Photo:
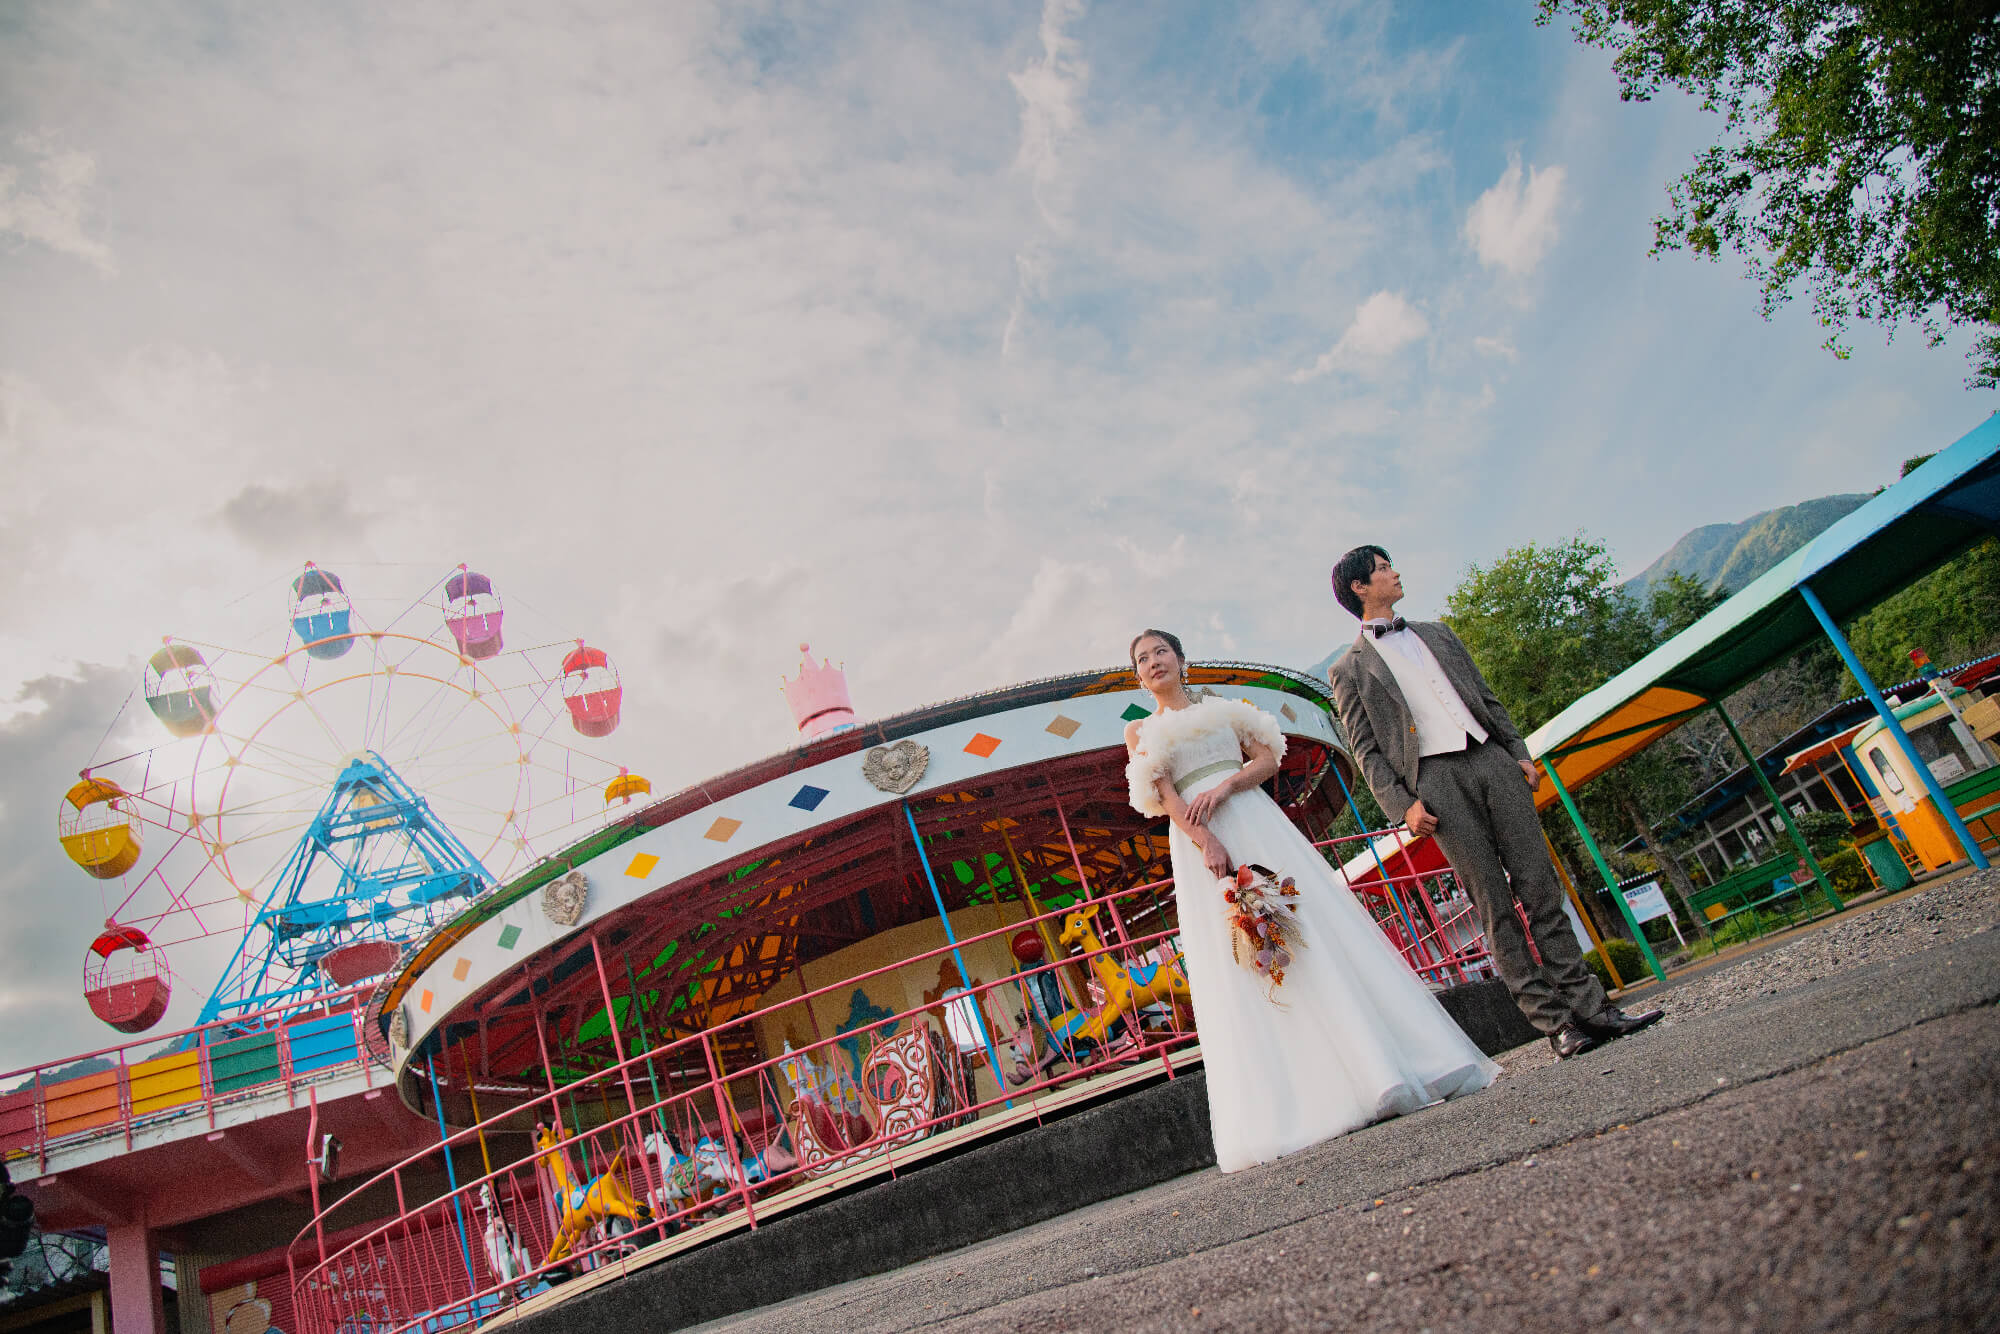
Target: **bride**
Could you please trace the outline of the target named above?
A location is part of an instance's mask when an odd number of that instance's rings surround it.
[[[1275,774],[1286,743],[1274,719],[1246,702],[1188,695],[1181,642],[1171,633],[1148,629],[1134,640],[1129,653],[1140,683],[1156,700],[1155,712],[1125,729],[1131,804],[1145,815],[1168,815],[1181,938],[1206,1069],[1212,1134],[1221,1171],[1238,1171],[1375,1121],[1488,1086],[1499,1071],[1458,1028],[1321,856],[1259,786]],[[1262,978],[1234,961],[1221,879],[1245,862],[1296,878],[1299,943],[1281,985],[1270,995]]]

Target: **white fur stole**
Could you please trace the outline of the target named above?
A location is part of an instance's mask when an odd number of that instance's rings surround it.
[[[1167,814],[1158,794],[1157,780],[1173,776],[1175,755],[1184,743],[1211,730],[1224,719],[1234,731],[1240,747],[1260,742],[1282,761],[1287,742],[1275,718],[1246,701],[1225,699],[1211,694],[1187,709],[1156,712],[1140,724],[1135,748],[1127,766],[1129,804],[1147,817]]]

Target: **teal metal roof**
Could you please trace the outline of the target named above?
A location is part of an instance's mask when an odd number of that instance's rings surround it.
[[[1804,545],[1700,620],[1565,709],[1526,739],[1536,757],[1555,757],[1562,779],[1573,788],[1655,742],[1708,704],[1726,697],[1822,636],[1822,629],[1798,590],[1808,583],[1837,621],[1845,622],[1907,586],[1983,537],[2000,533],[2000,415],[1995,415]],[[1538,795],[1543,804],[1555,799],[1551,786]]]

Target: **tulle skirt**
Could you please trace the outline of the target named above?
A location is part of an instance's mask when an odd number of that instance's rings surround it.
[[[1206,1070],[1211,1123],[1219,1167],[1226,1173],[1253,1166],[1372,1122],[1488,1086],[1499,1072],[1452,1020],[1321,856],[1268,796],[1256,789],[1231,796],[1213,815],[1209,828],[1221,838],[1234,864],[1255,862],[1296,879],[1301,944],[1273,1004],[1260,977],[1234,962],[1221,884],[1207,872],[1200,851],[1175,828],[1170,838],[1182,943]],[[1220,774],[1190,787],[1188,798],[1228,777]]]

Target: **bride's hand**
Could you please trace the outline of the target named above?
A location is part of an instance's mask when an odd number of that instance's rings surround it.
[[[1226,781],[1200,793],[1187,803],[1187,818],[1193,824],[1204,827],[1208,825],[1214,812],[1229,795],[1228,785]]]
[[[1210,833],[1203,842],[1202,848],[1205,866],[1209,873],[1219,879],[1229,876],[1233,870],[1227,851],[1219,837]]]

